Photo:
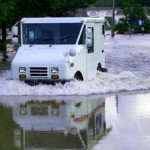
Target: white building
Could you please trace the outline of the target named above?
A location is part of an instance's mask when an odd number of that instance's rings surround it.
[[[88,8],[87,11],[87,16],[92,17],[102,17],[103,18],[108,17],[112,17],[112,13],[113,11],[111,7],[91,7],[93,8]],[[115,19],[118,23],[119,18],[123,17],[123,13],[121,9],[120,8],[116,8],[115,11]]]

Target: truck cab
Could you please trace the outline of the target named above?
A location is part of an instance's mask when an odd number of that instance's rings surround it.
[[[12,79],[16,80],[31,81],[53,82],[58,81],[68,81],[76,79],[81,80],[90,80],[96,77],[97,71],[106,71],[105,66],[104,38],[104,18],[94,18],[72,17],[59,17],[57,18],[47,17],[44,18],[24,18],[13,26],[12,29],[13,36],[12,41],[13,43],[18,45],[18,49],[16,54],[11,64],[11,71]]]

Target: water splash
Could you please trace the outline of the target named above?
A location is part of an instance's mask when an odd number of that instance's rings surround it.
[[[127,35],[116,35],[115,38],[106,37],[105,40],[106,65],[108,69],[108,73],[98,73],[96,78],[90,81],[78,82],[80,81],[69,82],[63,85],[61,84],[56,84],[55,86],[49,85],[45,85],[29,86],[23,82],[11,80],[7,80],[10,76],[10,71],[7,71],[1,74],[0,75],[0,95],[85,95],[105,93],[114,92],[124,91],[141,90],[145,90],[150,89],[150,76],[149,78],[150,70],[150,52],[149,54],[150,46],[150,41],[149,43],[150,35],[148,34],[146,35],[132,35],[131,38]]]
[[[96,78],[92,80],[83,82],[81,81],[77,81],[67,82],[67,83],[63,85],[64,84],[59,83],[55,85],[44,85],[40,84],[35,86],[31,86],[20,81],[11,80],[7,80],[7,75],[8,77],[9,72],[3,73],[3,75],[0,79],[0,95],[87,95],[105,93],[111,92],[128,91],[143,89],[147,89],[150,88],[150,78],[146,79],[143,79],[139,78],[129,71],[125,71],[118,74],[106,73],[102,73],[98,72]]]

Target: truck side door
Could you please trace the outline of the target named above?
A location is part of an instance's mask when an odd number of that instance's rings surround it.
[[[89,80],[96,77],[97,69],[97,67],[99,63],[104,67],[105,59],[104,52],[103,48],[104,50],[104,40],[103,29],[102,31],[103,24],[101,23],[94,22],[92,23],[87,23],[86,26],[86,31],[90,31],[88,32],[91,32],[89,34],[91,35],[87,35],[87,32],[86,33],[86,39],[90,38],[89,39],[89,44],[85,44],[87,45],[87,58],[86,56],[87,62],[86,60],[87,67],[86,65],[87,69],[87,80]]]
[[[89,39],[89,44],[87,44],[87,52],[86,61],[86,65],[87,71],[86,69],[87,74],[86,72],[87,76],[87,80],[88,80],[95,76],[95,67],[94,67],[96,62],[95,59],[95,48],[94,39],[95,41],[94,37],[94,33],[95,31],[94,27],[94,23],[87,23],[86,28],[87,31],[88,29],[90,33],[88,33],[92,35],[87,35],[87,32],[86,35],[87,36],[89,37],[85,37]]]

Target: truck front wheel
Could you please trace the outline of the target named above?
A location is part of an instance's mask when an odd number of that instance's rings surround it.
[[[78,80],[79,81],[83,81],[83,77],[81,73],[79,71],[75,73],[74,78]]]

